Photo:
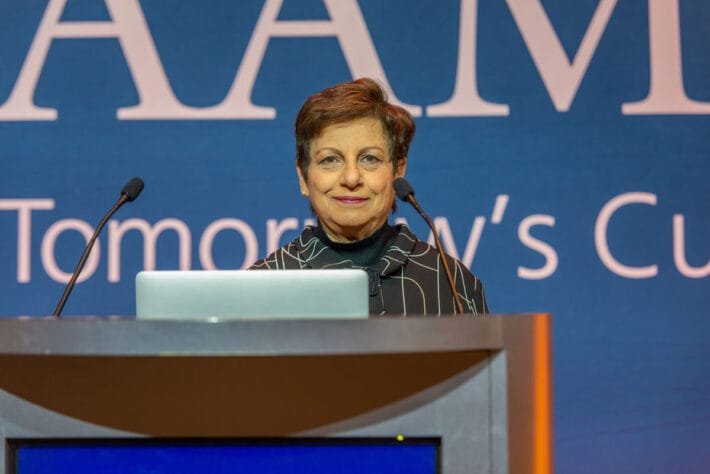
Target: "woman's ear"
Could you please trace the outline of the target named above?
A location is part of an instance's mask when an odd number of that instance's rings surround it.
[[[300,192],[303,196],[308,197],[309,193],[307,183],[299,166],[297,164],[296,169],[298,175]]]
[[[395,177],[404,177],[406,172],[407,157],[403,157],[400,161],[399,160],[398,167],[395,173]]]

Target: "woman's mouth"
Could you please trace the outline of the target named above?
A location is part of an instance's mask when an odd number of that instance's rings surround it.
[[[345,204],[360,204],[366,201],[368,199],[364,197],[350,196],[335,196],[334,199],[340,203]]]

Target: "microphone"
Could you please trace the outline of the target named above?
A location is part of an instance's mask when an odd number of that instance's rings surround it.
[[[410,184],[403,178],[399,177],[394,180],[393,185],[398,198],[403,201],[409,203],[413,206],[426,222],[430,228],[434,237],[437,249],[443,264],[444,270],[451,290],[453,294],[457,310],[459,314],[464,314],[463,306],[456,290],[453,278],[442,245],[438,236],[438,232],[430,219],[420,206],[414,196],[414,191]]]
[[[127,202],[131,202],[137,198],[143,189],[144,183],[142,179],[134,177],[122,189],[120,198],[103,218],[98,225],[95,231],[87,244],[75,269],[53,314],[53,318],[59,318],[62,310],[75,284],[77,279],[83,268],[93,246],[99,234],[109,219],[121,206]]]

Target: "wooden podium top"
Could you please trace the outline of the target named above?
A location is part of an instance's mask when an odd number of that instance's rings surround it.
[[[129,318],[65,317],[59,320],[52,318],[0,318],[0,354],[89,355],[160,355],[164,354],[197,355],[264,355],[269,354],[296,355],[430,352],[472,350],[499,350],[505,347],[505,334],[515,332],[515,321],[524,321],[530,317],[525,315],[485,316],[468,315],[436,317],[386,317],[355,320],[249,320],[209,322],[195,321],[139,321]]]

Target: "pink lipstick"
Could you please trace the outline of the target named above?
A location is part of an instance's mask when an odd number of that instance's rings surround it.
[[[367,198],[352,196],[335,196],[334,199],[339,202],[345,204],[359,204],[364,202],[368,199]]]

